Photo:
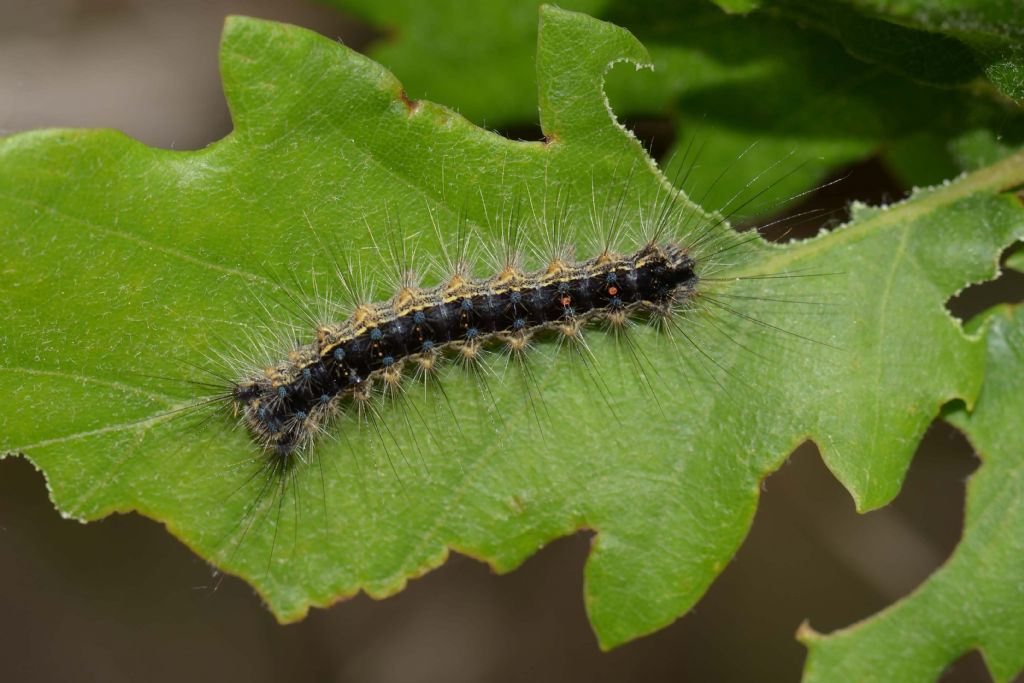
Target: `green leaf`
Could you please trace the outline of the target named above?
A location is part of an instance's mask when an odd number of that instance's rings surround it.
[[[942,33],[915,29],[879,18],[870,1],[861,4],[861,8],[842,2],[815,2],[811,0],[771,0],[770,9],[781,15],[790,17],[838,39],[850,54],[865,62],[882,65],[905,77],[919,82],[946,87],[963,85],[981,77],[981,71],[968,47],[956,39]]]
[[[518,124],[535,124],[538,108],[535,59],[537,40],[537,18],[541,0],[468,3],[457,0],[442,0],[426,3],[415,0],[326,0],[328,4],[353,13],[384,29],[386,38],[371,47],[370,56],[403,78],[403,82],[412,97],[444,102],[478,125],[488,127]],[[559,4],[564,9],[599,15],[608,4],[608,0],[570,0]]]
[[[981,129],[967,132],[952,142],[951,149],[960,167],[971,170],[992,164],[1013,154],[1024,146],[1024,121],[1019,121],[1017,125],[1003,130],[998,136],[988,129]]]
[[[790,153],[805,164],[762,197],[748,212],[755,215],[772,214],[781,202],[811,188],[847,164],[882,152],[907,185],[928,185],[957,175],[950,141],[969,131],[984,130],[1000,136],[1009,128],[1024,127],[1022,113],[984,82],[972,51],[955,36],[899,25],[872,11],[842,3],[811,0],[774,0],[756,12],[754,2],[646,2],[579,0],[566,5],[627,27],[649,47],[654,70],[635,75],[630,69],[614,69],[608,75],[608,91],[615,110],[625,118],[667,117],[671,122],[676,144],[668,153],[668,175],[673,178],[692,139],[702,149],[700,165],[705,171],[691,193],[710,207],[722,206],[747,180]],[[539,1],[499,0],[467,6],[458,0],[425,3],[396,0],[327,0],[386,29],[386,38],[371,47],[370,55],[402,76],[410,94],[449,103],[478,125],[511,127],[533,125],[537,101],[531,66],[536,27],[533,11]],[[708,179],[730,170],[713,188]]]
[[[724,11],[728,13],[743,14],[750,12],[760,6],[760,0],[714,0],[715,4],[719,6]]]
[[[805,682],[845,680],[920,683],[935,681],[946,666],[971,649],[979,649],[996,683],[1008,681],[1024,667],[1024,565],[1024,433],[1017,427],[1024,412],[1024,308],[1003,306],[987,313],[987,367],[983,389],[972,413],[960,407],[949,414],[948,419],[965,432],[983,463],[969,481],[963,538],[951,558],[913,593],[881,613],[847,629],[822,637],[804,626],[801,636],[810,649]]]
[[[1020,272],[1024,272],[1024,250],[1018,250],[1018,251],[1010,255],[1005,262],[1006,267]]]
[[[952,38],[968,47],[974,55],[974,61],[989,80],[1007,96],[1019,102],[1024,100],[1024,4],[998,0],[975,0],[966,4],[960,0],[852,0],[851,5],[864,13],[893,23]],[[922,61],[923,68],[933,70]],[[948,49],[957,50],[951,44]]]
[[[379,65],[337,44],[295,27],[239,18],[228,21],[222,46],[222,74],[236,129],[222,141],[195,153],[151,149],[111,131],[42,131],[0,140],[0,223],[5,245],[0,372],[0,452],[24,454],[45,473],[53,500],[62,513],[85,521],[132,509],[159,521],[198,553],[253,584],[279,618],[288,621],[361,590],[380,598],[443,562],[451,548],[508,572],[552,539],[586,528],[597,532],[584,575],[586,607],[602,646],[611,647],[668,624],[693,606],[738,548],[754,516],[761,480],[809,437],[864,511],[884,504],[896,494],[918,440],[942,404],[958,397],[971,404],[979,388],[985,348],[944,311],[944,302],[967,283],[992,277],[1000,250],[1024,234],[1024,210],[1008,191],[1024,183],[1024,156],[1015,156],[889,208],[857,208],[851,225],[813,240],[781,246],[751,241],[751,256],[723,266],[722,290],[733,312],[679,321],[695,348],[643,326],[635,332],[636,355],[599,330],[589,334],[591,364],[540,341],[524,373],[493,357],[488,390],[454,364],[443,371],[445,393],[418,390],[380,407],[376,431],[347,416],[317,448],[315,461],[257,512],[259,455],[231,415],[211,411],[200,421],[167,412],[191,404],[194,389],[166,378],[206,378],[194,370],[233,344],[256,354],[270,314],[274,333],[308,340],[314,332],[292,314],[287,290],[310,293],[334,286],[322,242],[373,272],[387,265],[388,219],[417,241],[419,262],[442,256],[438,238],[462,233],[461,215],[491,244],[525,207],[562,208],[575,226],[581,251],[595,232],[588,213],[614,211],[635,227],[665,200],[667,184],[637,143],[611,117],[601,83],[610,62],[646,63],[644,47],[625,30],[575,13],[546,7],[542,12],[537,57],[540,116],[548,144],[513,142],[475,127],[443,106],[404,97],[401,84]],[[673,199],[683,216],[708,220],[681,194]],[[649,385],[639,376],[635,358],[645,359]],[[394,293],[378,281],[377,298]]]

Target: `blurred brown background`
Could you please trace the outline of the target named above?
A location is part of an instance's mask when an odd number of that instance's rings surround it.
[[[935,424],[919,450],[903,491],[893,505],[861,517],[854,512],[850,497],[828,473],[812,445],[801,448],[767,483],[753,530],[738,555],[697,608],[670,628],[604,655],[599,652],[586,620],[582,599],[582,569],[590,542],[585,534],[555,542],[509,576],[493,576],[485,566],[460,556],[383,603],[359,597],[290,626],[278,626],[246,585],[230,577],[219,585],[210,568],[151,521],[128,514],[85,526],[61,519],[49,504],[42,477],[23,459],[0,461],[0,681],[83,680],[124,681],[234,680],[403,681],[797,681],[805,654],[793,634],[804,619],[823,632],[863,619],[913,589],[951,553],[960,534],[965,481],[978,463],[963,438],[945,424]],[[281,0],[0,0],[0,134],[51,126],[114,127],[153,146],[180,149],[199,148],[229,132],[230,123],[219,84],[217,50],[223,16],[238,13],[304,25],[359,49],[376,37],[372,29],[317,4]],[[901,191],[877,162],[851,168],[846,179],[809,200],[812,205],[841,212],[850,199],[897,199]],[[1006,275],[999,283],[971,289],[950,305],[962,317],[993,302],[1024,298],[1024,278]],[[990,681],[977,653],[957,661],[942,681]],[[645,121],[637,131],[665,129]]]

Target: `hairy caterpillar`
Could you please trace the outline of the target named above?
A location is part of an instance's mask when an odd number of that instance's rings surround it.
[[[402,490],[407,488],[393,454],[410,464],[407,449],[417,450],[424,465],[445,449],[445,439],[484,444],[486,435],[465,438],[444,386],[460,366],[475,380],[483,403],[475,420],[494,423],[493,439],[514,443],[494,393],[507,397],[505,372],[511,367],[522,381],[520,393],[543,433],[550,400],[544,387],[551,351],[568,348],[583,373],[583,397],[600,401],[609,421],[618,420],[619,386],[612,387],[605,353],[592,353],[592,334],[612,338],[630,364],[625,375],[638,385],[654,421],[670,421],[658,392],[687,393],[688,388],[666,384],[663,368],[679,361],[694,369],[685,382],[722,384],[733,372],[719,345],[726,345],[754,355],[749,334],[807,339],[797,330],[771,323],[771,315],[750,314],[750,303],[789,307],[816,303],[777,285],[809,273],[781,272],[736,277],[729,272],[756,259],[764,246],[758,230],[735,232],[725,221],[753,203],[764,190],[748,193],[756,177],[717,214],[697,210],[668,182],[654,200],[632,207],[632,172],[607,189],[591,183],[590,196],[583,199],[556,185],[535,207],[528,190],[522,204],[482,197],[486,224],[439,225],[430,211],[427,226],[386,221],[365,227],[374,244],[373,252],[338,249],[307,219],[320,252],[312,269],[313,295],[299,282],[307,278],[274,279],[277,294],[264,287],[255,292],[274,340],[266,344],[258,333],[240,333],[226,352],[207,352],[218,393],[195,405],[216,408],[211,417],[230,415],[255,446],[245,464],[256,466],[239,490],[255,479],[260,482],[238,522],[242,535],[223,545],[236,552],[250,528],[265,518],[280,519],[284,499],[295,498],[295,524],[300,517],[296,476],[346,466],[334,457],[323,459],[323,445],[334,440],[351,453],[357,470],[370,449],[382,453]],[[634,334],[649,325],[671,343],[669,355],[655,356]],[[443,409],[433,416],[424,414],[424,403],[407,399],[413,379],[422,382],[427,401]],[[282,293],[299,323],[282,321],[265,302]],[[366,278],[366,260],[392,262],[386,277]],[[441,255],[434,260],[418,258],[415,251],[423,242]],[[621,425],[615,446],[628,445],[628,425]],[[330,293],[339,288],[346,294],[340,302]],[[485,207],[500,203],[492,215]]]
[[[537,332],[552,331],[573,339],[582,333],[581,326],[600,317],[620,328],[637,312],[665,315],[691,295],[698,283],[694,261],[685,249],[670,243],[664,246],[651,242],[632,255],[623,256],[606,251],[580,264],[556,260],[540,271],[526,274],[511,264],[489,279],[476,279],[462,274],[428,290],[406,285],[389,302],[359,304],[351,318],[340,325],[321,325],[313,342],[294,350],[284,361],[231,388],[232,401],[256,439],[276,457],[287,461],[295,450],[307,444],[337,410],[341,399],[368,401],[373,382],[399,383],[404,364],[411,362],[429,372],[449,349],[471,361],[485,345],[501,341],[513,352],[523,352]]]

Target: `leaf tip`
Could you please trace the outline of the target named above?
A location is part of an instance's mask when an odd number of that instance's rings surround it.
[[[616,120],[604,91],[605,74],[617,63],[630,62],[638,68],[652,68],[649,51],[629,30],[581,13],[564,10],[550,5],[541,5],[537,49],[537,72],[541,126],[546,136],[565,139],[574,135],[583,137],[608,128],[608,118]]]
[[[809,621],[805,619],[799,626],[796,632],[795,636],[798,641],[806,646],[808,646],[822,639],[822,634],[821,634],[811,627]]]

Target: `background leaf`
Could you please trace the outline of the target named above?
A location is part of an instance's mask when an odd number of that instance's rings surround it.
[[[1024,250],[1019,250],[1007,257],[1006,264],[1007,267],[1024,273]]]
[[[852,3],[776,0],[744,16],[722,12],[749,12],[756,3],[711,3],[704,0],[651,3],[575,0],[564,5],[627,27],[649,47],[654,70],[637,75],[620,68],[609,73],[608,92],[617,113],[628,119],[666,118],[670,128],[652,136],[659,149],[675,140],[663,157],[677,162],[692,139],[702,146],[700,183],[688,190],[709,207],[719,207],[749,179],[792,152],[804,165],[750,208],[751,215],[773,213],[783,201],[814,186],[849,163],[878,154],[885,158],[890,171],[907,185],[928,185],[956,175],[958,158],[951,146],[964,135],[981,130],[1013,147],[1024,141],[1021,112],[986,83],[973,49],[959,39],[969,34],[979,40],[984,27],[993,27],[993,40],[1009,52],[1024,23],[1006,3],[979,3],[975,11],[959,12],[930,3]],[[328,0],[385,29],[385,36],[368,53],[403,77],[410,94],[446,102],[478,124],[519,130],[534,125],[536,106],[531,64],[535,32],[535,3],[510,0],[485,3],[469,9],[456,0],[427,3],[402,1]],[[1001,78],[996,86],[1016,93],[1016,81]],[[707,181],[726,168],[731,170],[714,188]],[[428,64],[421,58],[425,53],[436,57]]]
[[[983,71],[988,79],[1007,96],[1019,102],[1024,101],[1024,48],[1021,41],[1024,37],[1024,7],[1018,3],[984,0],[965,3],[954,0],[902,0],[898,2],[886,2],[882,0],[855,0],[850,4],[869,15],[881,18],[894,23],[953,38],[965,45],[973,52],[977,66]]]
[[[422,239],[422,259],[440,251],[428,227],[434,217],[450,237],[463,214],[493,240],[515,208],[558,187],[567,206],[585,219],[594,186],[602,197],[621,198],[632,223],[666,190],[638,144],[610,118],[602,88],[604,70],[613,60],[647,61],[642,45],[621,28],[551,8],[543,13],[537,58],[542,126],[551,143],[515,143],[478,129],[443,107],[403,97],[400,83],[375,63],[304,30],[241,18],[228,22],[222,52],[225,88],[236,126],[230,137],[202,151],[179,153],[149,149],[112,132],[52,131],[10,137],[0,145],[0,219],[6,243],[2,388],[11,399],[0,417],[4,452],[22,452],[44,471],[59,509],[77,518],[95,519],[114,511],[135,510],[159,520],[200,554],[251,582],[285,621],[360,589],[382,597],[442,561],[450,548],[484,559],[501,572],[513,568],[551,539],[585,527],[598,531],[586,570],[586,606],[602,645],[610,647],[667,624],[693,605],[736,550],[750,524],[762,479],[802,440],[813,437],[862,510],[883,505],[895,495],[917,441],[941,404],[958,397],[971,401],[979,389],[984,349],[943,310],[946,299],[966,283],[991,277],[999,250],[1024,233],[1020,203],[1002,192],[1024,183],[1024,158],[1017,156],[886,209],[858,208],[849,227],[810,241],[780,247],[754,242],[757,258],[734,266],[733,275],[815,272],[822,277],[737,282],[732,295],[812,299],[811,309],[738,299],[736,310],[835,347],[821,347],[733,319],[740,345],[724,342],[719,327],[694,326],[693,339],[731,372],[710,374],[703,356],[643,330],[636,341],[660,372],[657,412],[626,353],[600,332],[589,336],[608,392],[602,399],[571,357],[540,347],[530,373],[545,403],[543,419],[524,402],[523,378],[510,373],[492,386],[494,414],[468,374],[452,367],[444,376],[458,430],[433,392],[385,410],[397,446],[349,423],[337,427],[347,437],[317,451],[324,470],[307,477],[240,540],[247,505],[260,489],[249,477],[252,448],[226,415],[195,427],[164,415],[192,398],[187,387],[153,377],[182,376],[182,361],[198,363],[246,329],[258,335],[259,300],[285,318],[279,286],[266,271],[286,270],[306,292],[329,278],[306,219],[338,249],[373,267],[386,261],[376,249],[388,214]],[[428,416],[433,434],[414,418],[416,411]],[[593,227],[580,219],[581,243]]]

